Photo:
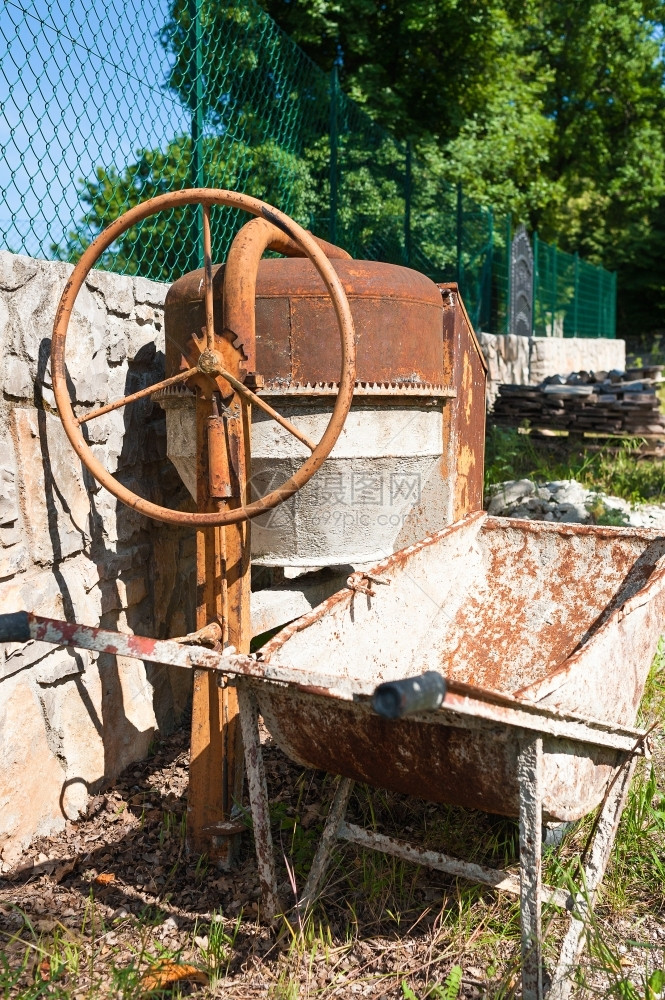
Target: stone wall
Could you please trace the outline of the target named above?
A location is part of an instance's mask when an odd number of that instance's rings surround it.
[[[71,266],[0,252],[0,355],[2,359],[0,417],[0,611],[25,610],[73,621],[162,637],[184,633],[192,626],[194,589],[194,533],[153,522],[122,505],[96,483],[82,467],[65,436],[55,409],[50,377],[50,337],[56,306]],[[35,642],[0,646],[0,866],[6,871],[33,837],[53,832],[86,811],[88,795],[146,752],[156,730],[174,726],[187,706],[191,680],[185,674],[127,658],[73,651]],[[164,356],[163,303],[167,285],[94,271],[80,294],[68,336],[67,364],[73,394],[86,409],[132,392],[162,377]],[[157,502],[189,504],[189,500],[166,456],[163,412],[147,399],[85,425],[96,456],[130,488]]]
[[[625,341],[616,339],[520,337],[516,335],[496,335],[480,333],[478,338],[489,367],[487,386],[488,409],[492,408],[500,384],[505,383],[537,385],[550,374],[568,374],[574,371],[624,369],[626,362]]]

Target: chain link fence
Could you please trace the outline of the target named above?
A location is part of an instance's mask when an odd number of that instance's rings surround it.
[[[477,329],[508,332],[510,223],[440,178],[427,162],[374,123],[339,87],[336,67],[330,75],[323,73],[253,0],[87,0],[4,0],[0,32],[0,104],[4,117],[0,143],[5,170],[0,179],[0,246],[18,253],[73,261],[109,222],[140,201],[177,188],[204,186],[238,189],[265,199],[320,235],[342,245],[355,256],[413,266],[438,281],[458,281],[471,319]],[[609,273],[577,261],[572,288],[561,252],[540,242],[536,249],[537,276],[558,267],[555,288],[534,282],[535,333],[549,335],[614,336],[614,284]],[[99,266],[167,282],[201,264],[199,216],[191,207],[147,219],[119,238]],[[232,238],[247,217],[229,209],[215,208],[212,218],[214,258],[224,259]]]

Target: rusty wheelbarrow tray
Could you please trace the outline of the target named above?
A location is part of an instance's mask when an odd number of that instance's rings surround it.
[[[541,898],[571,910],[571,921],[548,996],[562,1000],[570,993],[570,976],[583,942],[584,919],[606,867],[637,756],[648,753],[647,733],[632,727],[665,616],[665,537],[653,530],[553,524],[493,518],[479,512],[392,556],[368,572],[353,573],[345,589],[279,633],[254,657],[113,632],[18,613],[0,616],[0,641],[39,640],[107,651],[219,674],[220,682],[237,684],[258,867],[266,916],[279,911],[267,792],[258,729],[259,711],[278,744],[294,761],[342,775],[300,903],[303,908],[313,901],[336,839],[344,839],[521,895],[523,1000],[544,997],[541,949]],[[520,877],[425,850],[345,822],[344,815],[354,779],[422,797],[520,817]],[[541,822],[577,819],[601,805],[582,875],[583,891],[573,895],[541,886]],[[440,708],[394,720],[379,717],[371,705],[377,683],[419,676],[432,669],[449,680]]]
[[[259,656],[266,671],[311,670],[314,663],[326,674],[326,691],[266,682],[242,688],[241,715],[251,784],[257,852],[268,906],[277,907],[271,844],[257,727],[258,711],[278,745],[297,763],[343,775],[300,905],[312,903],[335,841],[339,838],[521,894],[524,999],[543,997],[540,897],[575,910],[550,989],[550,997],[564,998],[570,990],[569,975],[581,950],[584,912],[604,874],[637,756],[646,752],[644,733],[629,728],[634,721],[665,618],[665,539],[658,531],[509,520],[478,513],[392,556],[371,571],[350,576],[347,588],[278,633]],[[354,779],[437,802],[441,801],[520,818],[520,879],[424,850],[344,822],[344,813]],[[603,803],[583,875],[584,898],[540,887],[541,823],[577,820]],[[378,683],[438,671],[450,682],[441,709],[399,719],[384,719],[372,711],[370,695]]]

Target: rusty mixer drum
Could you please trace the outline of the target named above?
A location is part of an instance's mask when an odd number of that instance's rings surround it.
[[[253,521],[252,556],[254,563],[277,566],[359,565],[380,559],[482,505],[482,438],[484,426],[484,369],[481,355],[454,289],[442,289],[420,273],[401,266],[337,258],[331,262],[342,281],[351,306],[357,337],[357,378],[353,405],[342,433],[325,466],[308,485],[279,508]],[[307,259],[263,259],[259,265],[256,294],[256,367],[265,384],[260,394],[307,435],[317,439],[329,419],[340,366],[340,350],[334,314],[323,283]],[[201,270],[186,275],[171,286],[166,301],[167,376],[175,374],[197,354],[192,334],[199,335],[204,319]],[[306,448],[255,409],[252,427],[252,488],[257,496],[277,487],[302,461]],[[168,453],[193,496],[196,492],[195,421],[192,391],[175,387],[159,398],[167,413]],[[461,511],[455,472],[466,454],[479,469]],[[217,336],[223,337],[221,304],[224,267],[219,266],[213,276]],[[468,367],[464,412],[455,407],[456,387]],[[474,445],[466,448],[460,418],[473,426]],[[460,330],[464,333],[466,356],[461,359]]]

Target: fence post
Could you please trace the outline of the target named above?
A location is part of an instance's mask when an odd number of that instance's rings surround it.
[[[555,337],[555,325],[557,302],[557,279],[558,257],[558,252],[556,244],[551,248],[552,258],[552,279],[551,302],[551,321],[550,336]]]
[[[483,302],[481,313],[483,321],[487,324],[486,328],[489,332],[491,325],[492,299],[492,288],[494,264],[494,218],[492,206],[487,208],[488,216],[488,238],[486,262],[483,268],[483,286],[481,291]]]
[[[338,185],[338,123],[337,119],[338,89],[338,68],[336,63],[332,66],[330,82],[330,192],[329,219],[329,238],[331,243],[335,244],[337,240]]]
[[[191,122],[191,183],[193,187],[203,187],[203,155],[202,146],[203,124],[203,77],[202,54],[202,31],[201,18],[202,0],[188,0],[190,23],[190,46],[191,50],[190,67],[193,63],[194,83],[192,98],[193,102]],[[195,235],[199,268],[204,266],[204,258],[202,232],[202,220],[203,206],[199,211],[195,211]]]
[[[457,182],[457,200],[456,223],[456,278],[458,286],[461,286],[463,274],[462,249],[463,249],[463,191],[461,182]]]
[[[573,310],[573,336],[578,337],[578,320],[579,282],[579,256],[578,252],[574,252],[574,287]]]
[[[533,283],[532,302],[532,335],[536,336],[536,324],[538,312],[537,308],[538,304],[539,277],[538,256],[539,240],[537,231],[534,231],[533,238],[533,272],[532,279]]]
[[[409,139],[406,144],[405,165],[405,183],[404,187],[405,199],[404,232],[405,255],[407,267],[411,262],[411,210],[412,188],[412,145]]]
[[[617,272],[611,272],[611,298],[610,321],[610,327],[608,331],[608,337],[615,338],[616,336],[616,312],[617,290]]]
[[[505,236],[506,244],[506,301],[505,324],[505,333],[510,334],[511,305],[512,285],[512,216],[509,212],[506,218],[506,232]]]

